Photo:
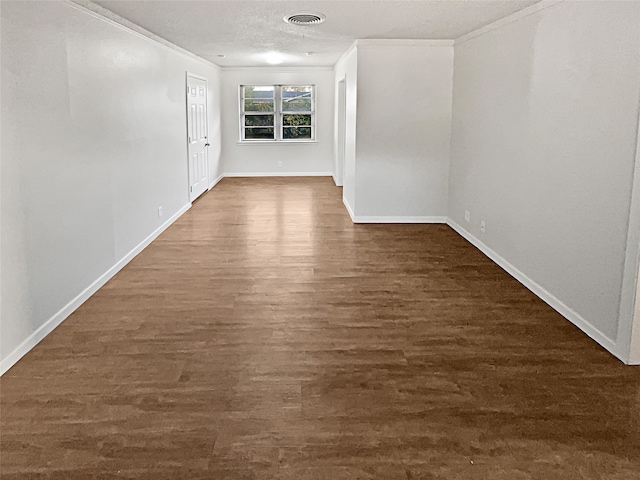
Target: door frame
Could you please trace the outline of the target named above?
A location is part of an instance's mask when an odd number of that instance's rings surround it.
[[[334,179],[337,186],[342,186],[344,182],[344,168],[346,152],[346,103],[347,105],[346,75],[337,82],[336,97],[337,106],[336,113],[336,146],[335,171],[335,175]]]
[[[186,150],[187,166],[187,191],[190,203],[194,201],[191,195],[190,174],[189,135],[189,106],[188,102],[189,94],[188,88],[189,82],[189,77],[206,82],[205,83],[205,103],[206,107],[205,126],[207,135],[206,137],[208,143],[210,134],[209,127],[209,101],[208,78],[186,70],[185,77],[184,91],[185,95],[185,130]],[[207,149],[206,161],[207,181],[207,188],[204,193],[209,190],[211,171],[211,160]]]

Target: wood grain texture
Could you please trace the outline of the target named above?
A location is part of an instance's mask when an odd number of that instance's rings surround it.
[[[353,225],[343,207],[340,192],[328,178],[225,179],[8,372],[1,379],[1,479],[502,479],[593,479],[624,480],[640,478],[640,370],[621,364],[445,225]]]

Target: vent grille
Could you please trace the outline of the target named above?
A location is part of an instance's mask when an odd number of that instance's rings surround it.
[[[315,13],[310,13],[298,13],[290,15],[284,17],[285,22],[295,25],[316,25],[324,22],[326,18],[324,15]]]

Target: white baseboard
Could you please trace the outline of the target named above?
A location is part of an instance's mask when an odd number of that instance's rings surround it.
[[[224,174],[222,174],[217,177],[217,178],[213,180],[213,182],[209,185],[208,190],[210,190],[218,183],[224,178]]]
[[[423,224],[440,223],[442,224],[447,223],[447,217],[443,216],[355,216],[354,223],[385,224],[385,223],[392,224]]]
[[[230,173],[224,173],[223,176],[226,177],[289,177],[312,176],[317,176],[322,177],[329,176],[333,176],[333,172],[234,172]]]
[[[518,269],[465,229],[450,218],[448,218],[447,223],[450,227],[477,248],[484,254],[528,289],[599,344],[623,362],[627,361],[621,356],[620,350],[616,342],[612,340],[592,325],[580,315],[540,285]]]
[[[409,224],[418,223],[422,224],[437,223],[447,223],[447,216],[359,216],[355,215],[353,209],[349,204],[345,197],[343,197],[343,202],[353,223],[374,224]]]
[[[51,317],[9,354],[0,361],[0,375],[2,375],[7,371],[26,354],[58,326],[97,291],[112,278],[128,263],[183,214],[191,207],[191,202],[183,207],[175,214],[159,227],[128,253],[119,261],[61,309]]]
[[[355,217],[353,211],[353,210],[344,196],[343,196],[342,200],[353,223],[357,223],[355,221]]]

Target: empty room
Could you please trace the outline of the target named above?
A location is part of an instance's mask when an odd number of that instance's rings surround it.
[[[0,5],[0,215],[0,478],[5,479],[239,479],[640,480],[640,0],[1,0]]]

